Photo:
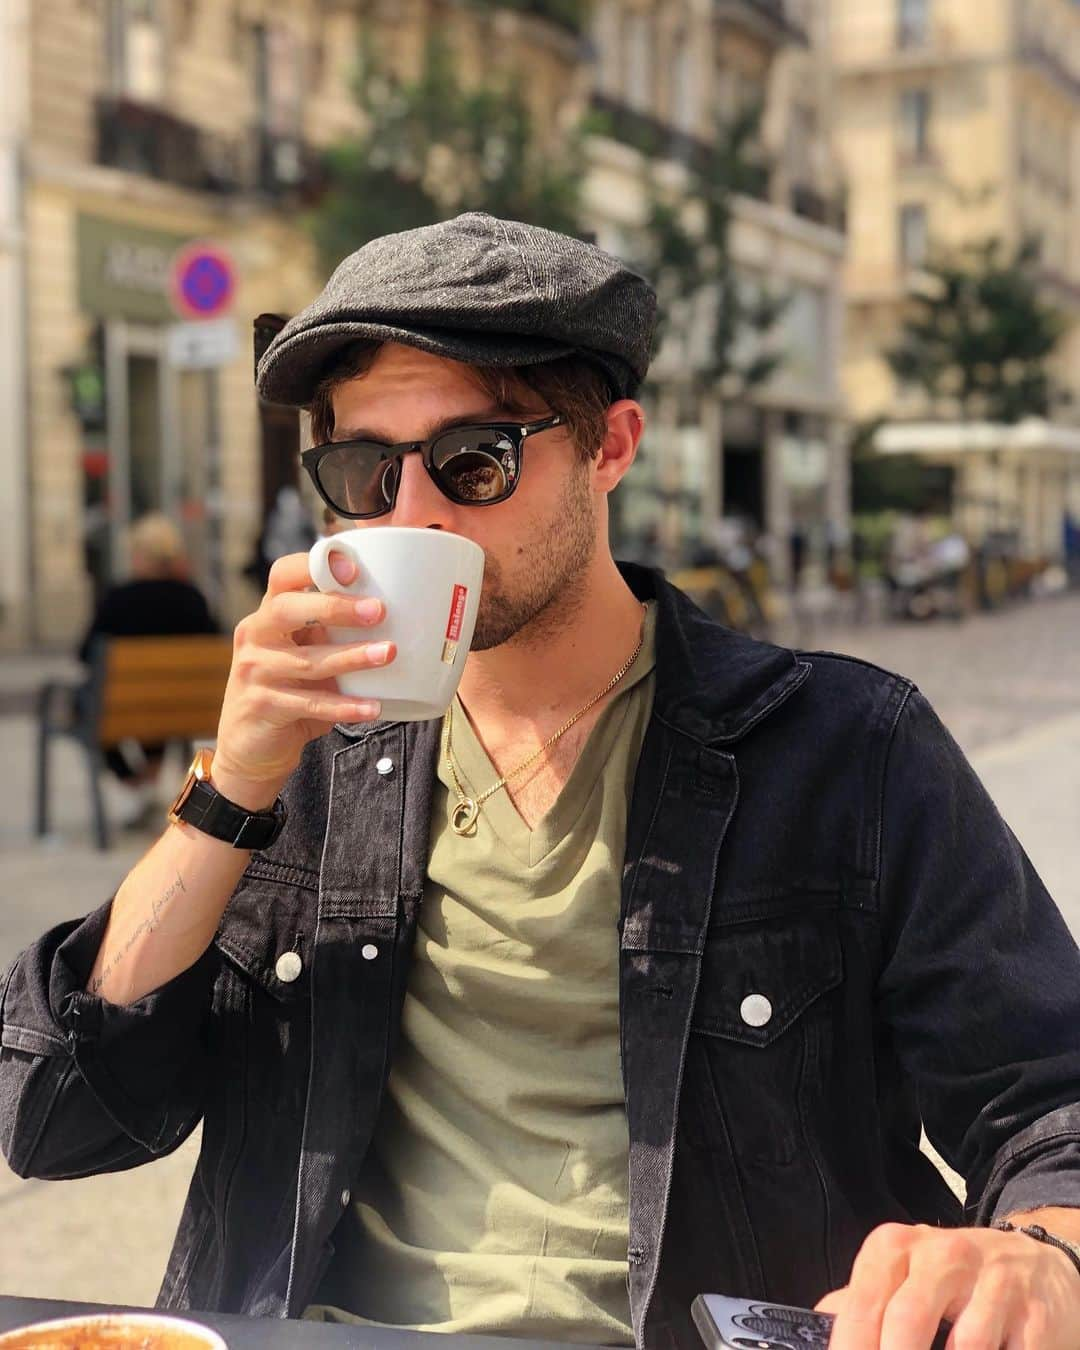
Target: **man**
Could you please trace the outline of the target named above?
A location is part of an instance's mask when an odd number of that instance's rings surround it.
[[[57,1177],[131,1166],[174,1149],[202,1118],[202,1150],[159,1301],[163,1304],[656,1347],[696,1343],[688,1304],[706,1290],[837,1309],[835,1347],[926,1350],[945,1317],[957,1348],[1074,1347],[1080,1320],[1080,1060],[1080,959],[1060,916],[955,745],[909,682],[844,657],[784,651],[717,628],[653,571],[615,566],[607,542],[607,497],[631,466],[645,421],[634,395],[647,367],[655,298],[645,282],[600,250],[539,229],[471,213],[444,224],[374,241],[343,262],[320,297],[276,336],[257,367],[263,397],[310,407],[317,449],[306,456],[328,507],[362,525],[450,529],[482,545],[487,563],[477,630],[458,698],[445,721],[399,725],[336,691],[334,675],[395,659],[368,629],[383,616],[378,601],[312,592],[303,554],[278,560],[260,608],[241,622],[214,757],[173,823],[101,910],[44,936],[12,968],[3,1002],[3,1143],[19,1174]],[[449,428],[479,455],[497,450],[507,478],[473,500],[440,445]],[[963,1211],[919,1147],[920,1124],[969,1187]],[[326,626],[355,626],[356,644],[329,645]]]

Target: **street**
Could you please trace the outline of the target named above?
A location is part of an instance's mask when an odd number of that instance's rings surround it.
[[[1080,927],[1080,596],[1072,595],[954,624],[819,628],[814,639],[821,646],[853,654],[914,677],[970,757],[1002,813],[1024,845],[1077,935]],[[197,1147],[193,1139],[173,1156],[133,1172],[66,1183],[23,1182],[4,1169],[0,1175],[0,1205],[7,1235],[0,1247],[0,1292],[140,1304],[154,1299]],[[27,665],[21,672],[6,672],[0,721],[0,754],[6,767],[0,837],[5,856],[3,904],[0,908],[0,965],[5,966],[26,943],[49,926],[104,902],[152,836],[127,835],[106,855],[91,848],[85,771],[73,744],[57,747],[54,835],[40,843],[31,838],[33,726],[23,694],[34,685],[36,672]]]

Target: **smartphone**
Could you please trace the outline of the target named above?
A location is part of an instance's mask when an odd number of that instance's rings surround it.
[[[691,1308],[693,1318],[707,1350],[820,1350],[828,1347],[834,1315],[782,1304],[705,1294],[694,1298]],[[949,1327],[943,1326],[934,1340],[930,1350],[944,1350]]]
[[[810,1350],[825,1349],[829,1341],[833,1319],[831,1315],[791,1306],[706,1294],[694,1299],[691,1310],[694,1321],[708,1350]]]

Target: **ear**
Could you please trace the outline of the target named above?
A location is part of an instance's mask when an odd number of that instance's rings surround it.
[[[612,404],[606,412],[607,430],[598,453],[592,463],[591,473],[592,485],[597,492],[610,493],[632,465],[645,427],[645,414],[640,404],[633,400],[625,399]]]

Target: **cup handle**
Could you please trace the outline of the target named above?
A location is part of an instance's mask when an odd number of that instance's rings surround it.
[[[326,593],[347,593],[342,590],[342,585],[333,575],[329,566],[329,557],[331,552],[343,553],[349,556],[358,568],[359,562],[349,545],[337,536],[331,535],[317,539],[308,552],[309,570],[312,580],[319,591]]]

